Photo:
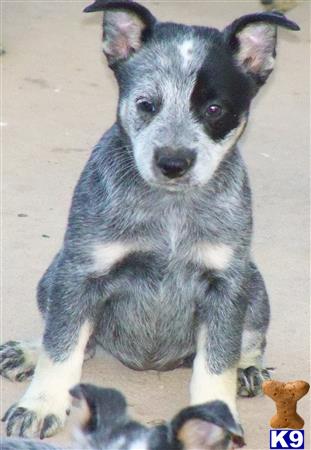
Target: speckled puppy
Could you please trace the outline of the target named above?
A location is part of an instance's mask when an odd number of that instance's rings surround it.
[[[284,17],[273,13],[253,14],[239,18],[222,31],[211,28],[158,22],[146,8],[136,3],[99,0],[87,8],[86,12],[104,10],[104,51],[118,81],[120,94],[116,124],[104,135],[92,153],[75,190],[63,246],[38,285],[38,304],[46,323],[42,344],[35,352],[24,343],[8,343],[1,348],[1,373],[9,378],[22,378],[36,365],[34,377],[26,393],[6,416],[8,434],[50,436],[63,426],[70,405],[69,388],[79,381],[86,347],[96,342],[129,367],[139,370],[168,370],[185,364],[194,358],[190,400],[193,406],[216,400],[225,401],[237,423],[236,397],[239,379],[243,381],[242,392],[253,396],[266,374],[261,366],[269,317],[268,299],[262,278],[250,255],[252,228],[251,195],[245,166],[236,145],[247,123],[251,101],[272,71],[275,55],[277,25],[297,31],[298,26]]]

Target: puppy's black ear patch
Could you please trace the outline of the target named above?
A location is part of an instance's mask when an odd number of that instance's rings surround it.
[[[250,14],[242,17],[236,20],[224,30],[226,41],[232,51],[239,66],[250,75],[253,77],[259,86],[265,82],[273,69],[276,55],[277,25],[297,32],[300,28],[296,23],[288,19],[280,13],[259,13],[257,14]]]
[[[80,414],[77,419],[79,427],[83,429],[84,432],[93,432],[100,428],[113,428],[126,420],[126,410],[127,406],[126,401],[122,394],[118,390],[99,388],[93,385],[87,384],[79,384],[70,390],[71,396],[79,402],[79,406]]]
[[[174,439],[177,445],[181,446],[186,450],[208,450],[240,448],[245,445],[243,437],[243,431],[240,426],[236,423],[229,409],[225,403],[220,401],[214,401],[204,404],[186,408],[179,413],[173,420],[171,425]]]
[[[129,1],[97,0],[92,4],[85,8],[83,12],[89,12],[104,11],[103,32],[103,49],[110,65],[126,59],[141,47],[151,33],[156,20],[149,10],[143,6],[135,2]]]

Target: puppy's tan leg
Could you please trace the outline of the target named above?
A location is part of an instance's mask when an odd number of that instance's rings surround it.
[[[238,416],[236,403],[237,383],[237,368],[235,367],[226,370],[218,374],[213,373],[208,369],[206,350],[206,342],[207,336],[206,329],[203,325],[198,333],[197,348],[197,352],[193,366],[193,371],[190,388],[191,405],[201,404],[207,402],[215,400],[220,400],[227,404],[234,418],[238,421]]]

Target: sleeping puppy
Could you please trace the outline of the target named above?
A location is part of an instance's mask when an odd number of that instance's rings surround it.
[[[240,447],[244,445],[241,428],[237,425],[226,404],[220,401],[215,401],[196,407],[187,407],[177,414],[171,422],[155,427],[149,428],[131,419],[127,414],[127,405],[124,396],[119,392],[113,389],[106,389],[87,384],[79,384],[70,391],[75,403],[79,406],[74,412],[77,425],[74,430],[74,440],[73,449],[106,450],[226,450]],[[39,442],[25,439],[6,439],[0,443],[0,450],[60,450],[59,448]]]

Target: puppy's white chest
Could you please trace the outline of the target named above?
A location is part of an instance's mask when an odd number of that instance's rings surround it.
[[[229,246],[225,244],[215,244],[203,241],[196,244],[192,251],[192,259],[197,262],[203,265],[208,269],[221,271],[227,269],[230,265],[233,255],[233,249]]]
[[[96,244],[93,249],[92,256],[92,264],[91,271],[102,274],[107,274],[112,267],[119,262],[121,262],[124,258],[137,249],[135,243],[127,243],[118,241],[116,242],[107,243],[101,244]]]

